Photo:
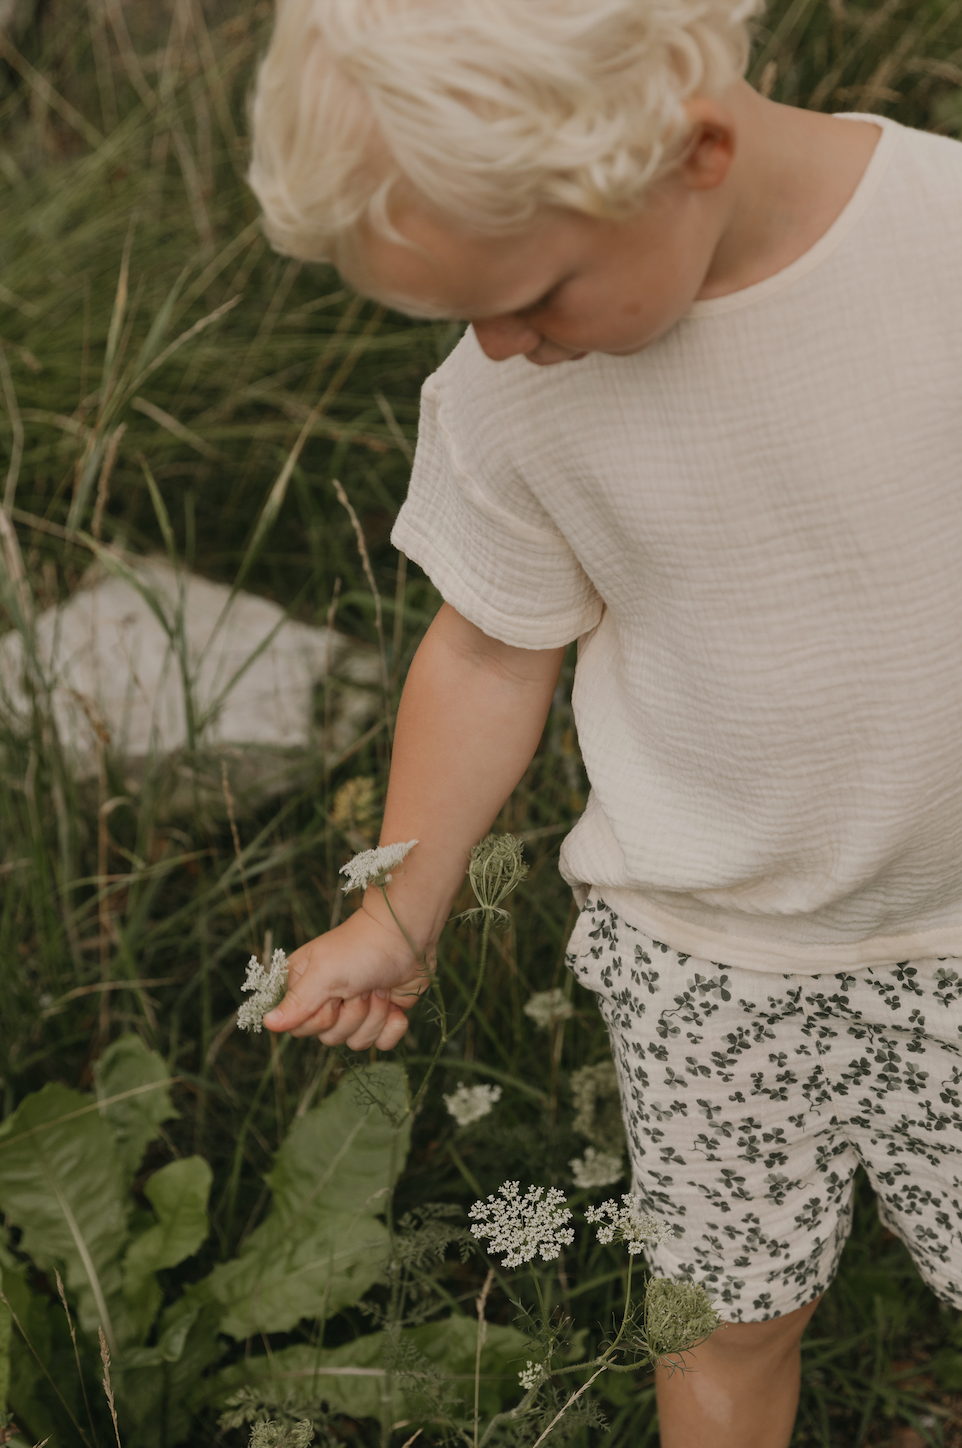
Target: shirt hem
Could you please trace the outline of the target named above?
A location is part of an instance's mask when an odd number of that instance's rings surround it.
[[[889,935],[879,935],[842,945],[799,946],[783,941],[756,941],[695,925],[666,912],[632,890],[592,885],[590,893],[601,898],[629,924],[678,952],[719,965],[725,965],[774,974],[819,975],[839,970],[890,966],[903,961],[925,958],[962,958],[962,924]],[[582,886],[575,894],[586,894]]]

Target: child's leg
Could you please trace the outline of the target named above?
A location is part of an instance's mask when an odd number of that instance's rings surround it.
[[[693,1353],[686,1356],[686,1372],[658,1370],[657,1387],[661,1448],[787,1448],[791,1438],[800,1388],[800,1341],[819,1300],[783,1316],[761,1323],[728,1324]]]

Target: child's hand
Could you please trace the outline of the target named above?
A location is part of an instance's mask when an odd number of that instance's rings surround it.
[[[264,1017],[264,1025],[273,1032],[287,1032],[296,1037],[316,1036],[327,1046],[346,1044],[357,1051],[373,1046],[385,1051],[396,1046],[407,1029],[407,1013],[430,983],[430,977],[397,931],[380,923],[362,908],[331,932],[318,937],[298,949],[289,958],[289,989],[281,1003]]]

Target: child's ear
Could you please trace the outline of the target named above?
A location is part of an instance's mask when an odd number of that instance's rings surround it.
[[[734,116],[730,110],[719,102],[703,97],[697,97],[686,102],[685,108],[691,128],[688,140],[680,162],[679,173],[691,189],[710,190],[722,184],[728,176],[736,148],[736,125]]]

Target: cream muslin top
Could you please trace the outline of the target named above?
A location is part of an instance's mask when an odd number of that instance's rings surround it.
[[[962,955],[962,144],[866,115],[883,130],[864,177],[846,208],[813,248],[776,276],[726,297],[698,302],[670,332],[633,358],[598,355],[544,370],[519,357],[497,365],[484,356],[471,330],[424,387],[416,464],[392,540],[433,579],[445,599],[489,636],[535,650],[580,640],[572,704],[592,791],[584,813],[562,845],[561,869],[581,901],[590,885],[630,922],[680,952],[760,970],[810,974],[925,956]]]

